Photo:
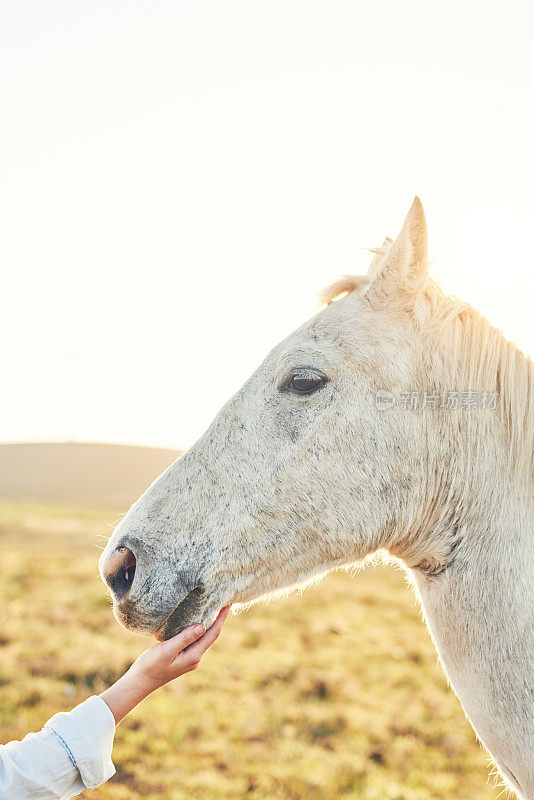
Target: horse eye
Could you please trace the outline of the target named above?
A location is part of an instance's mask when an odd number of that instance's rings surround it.
[[[319,373],[307,370],[303,370],[294,373],[286,383],[285,388],[297,394],[310,394],[322,388],[327,382],[327,378],[323,375]]]

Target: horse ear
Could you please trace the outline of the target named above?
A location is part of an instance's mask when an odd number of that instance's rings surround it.
[[[401,304],[408,307],[412,306],[419,291],[425,283],[428,276],[428,261],[427,228],[423,207],[419,198],[415,197],[398,237],[389,247],[378,265],[374,260],[369,271],[370,283],[365,293],[373,308],[388,304]]]

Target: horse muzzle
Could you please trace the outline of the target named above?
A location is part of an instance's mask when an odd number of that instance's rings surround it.
[[[112,597],[115,617],[124,628],[141,635],[153,635],[160,641],[171,638],[189,625],[201,622],[209,627],[223,603],[218,603],[215,597],[219,592],[209,593],[199,576],[188,570],[179,570],[160,564],[154,568],[148,566],[141,550],[137,554],[130,547],[122,545],[110,553],[104,553],[100,563],[100,572],[103,580],[109,588]]]

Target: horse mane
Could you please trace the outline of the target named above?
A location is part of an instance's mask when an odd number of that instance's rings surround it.
[[[421,379],[421,390],[443,391],[454,390],[496,394],[496,406],[504,427],[511,467],[530,483],[534,482],[534,365],[531,359],[468,303],[446,293],[429,277],[418,299],[420,325],[429,369]],[[319,293],[320,302],[327,305],[349,294],[362,291],[369,283],[369,276],[345,275]],[[389,248],[383,247],[370,251],[376,254],[370,271],[374,272]],[[428,386],[430,375],[435,385]]]
[[[343,275],[336,281],[324,289],[319,293],[318,300],[321,305],[329,305],[347,295],[360,290],[368,283],[367,276]]]
[[[534,481],[534,368],[532,360],[510,341],[480,313],[467,303],[445,294],[433,281],[424,292],[430,301],[431,314],[424,327],[423,332],[431,343],[452,348],[453,356],[451,363],[452,377],[456,377],[459,388],[471,391],[497,393],[496,408],[499,412],[506,436],[510,466],[530,483]]]

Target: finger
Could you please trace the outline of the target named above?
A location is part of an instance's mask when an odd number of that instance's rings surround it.
[[[214,642],[218,638],[231,607],[232,606],[228,605],[221,609],[215,621],[205,634],[191,645],[183,652],[183,656],[188,658],[199,659]]]
[[[201,623],[189,626],[173,637],[162,643],[161,646],[167,656],[172,659],[185,649],[190,646],[204,635],[206,631],[205,626]]]

